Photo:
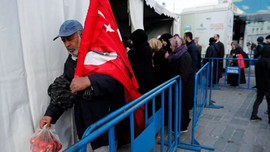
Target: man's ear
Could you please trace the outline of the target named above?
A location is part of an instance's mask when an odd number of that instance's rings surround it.
[[[81,38],[82,37],[83,31],[83,29],[80,33]]]

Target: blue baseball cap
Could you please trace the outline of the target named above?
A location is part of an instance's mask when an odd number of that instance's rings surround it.
[[[81,24],[81,23],[76,20],[66,20],[61,26],[59,32],[59,33],[53,40],[53,41],[57,39],[59,37],[65,36],[69,36],[75,33],[75,32],[83,30],[83,28]]]
[[[257,40],[258,42],[263,43],[264,39],[262,36],[258,37]]]

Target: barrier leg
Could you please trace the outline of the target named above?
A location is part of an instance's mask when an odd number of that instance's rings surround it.
[[[207,105],[206,104],[206,108],[212,108],[217,109],[224,108],[224,106],[216,105],[213,104],[216,102],[211,100],[212,95],[213,81],[213,61],[212,59],[211,66],[211,77],[210,84],[211,82],[210,86],[209,101]],[[209,72],[208,72],[207,76],[209,79]],[[209,69],[207,70],[208,71],[209,71]]]

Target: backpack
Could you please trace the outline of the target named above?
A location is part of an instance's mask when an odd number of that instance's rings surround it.
[[[249,59],[248,55],[243,51],[241,53],[244,59]],[[247,60],[244,60],[245,66],[245,68],[248,68],[249,66],[249,62],[251,61]]]

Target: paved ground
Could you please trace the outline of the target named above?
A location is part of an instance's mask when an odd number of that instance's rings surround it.
[[[216,103],[218,105],[222,105],[225,107],[222,109],[210,109],[208,108],[204,109],[203,114],[200,120],[198,128],[196,132],[196,138],[198,142],[203,145],[211,146],[215,148],[215,152],[270,152],[270,130],[268,124],[268,119],[265,113],[267,105],[265,101],[260,105],[259,111],[258,115],[263,119],[262,121],[252,122],[250,121],[250,117],[252,110],[253,103],[256,97],[256,90],[250,90],[231,88],[227,88],[223,87],[218,90],[213,90],[213,94],[212,98]],[[190,143],[191,126],[190,124],[188,133],[182,134],[182,140]],[[179,149],[178,151],[188,152],[188,150]],[[205,152],[209,150],[203,150]]]

